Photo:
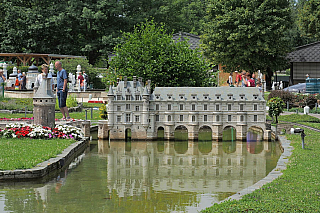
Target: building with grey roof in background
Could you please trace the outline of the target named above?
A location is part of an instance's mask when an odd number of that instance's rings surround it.
[[[258,88],[252,87],[245,87],[241,88],[233,87],[156,87],[151,94],[150,81],[145,86],[142,79],[133,77],[133,81],[129,81],[124,76],[124,80],[119,82],[117,86],[110,86],[107,99],[108,103],[107,109],[108,113],[108,118],[107,123],[104,127],[104,132],[108,131],[109,139],[126,139],[126,135],[131,131],[131,139],[136,140],[151,139],[156,139],[160,130],[164,132],[164,139],[174,139],[174,131],[178,128],[185,128],[188,132],[188,139],[197,141],[200,128],[211,129],[213,140],[221,140],[223,131],[226,127],[233,127],[236,131],[236,139],[245,140],[247,135],[247,131],[251,128],[256,128],[263,131],[265,140],[270,138],[270,131],[266,129],[266,118],[265,114],[266,102]],[[105,138],[100,133],[99,138]]]
[[[310,78],[320,78],[320,41],[309,44],[297,47],[294,51],[288,54],[287,57],[290,62],[290,80],[292,84],[303,83],[305,83],[306,77],[307,79],[306,75],[308,74]]]

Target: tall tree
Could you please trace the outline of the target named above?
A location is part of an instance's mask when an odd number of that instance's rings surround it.
[[[198,51],[191,50],[187,41],[174,42],[172,39],[172,34],[167,34],[163,25],[158,26],[152,21],[145,22],[136,27],[132,33],[123,33],[124,43],[115,48],[116,55],[110,63],[110,68],[117,72],[117,74],[130,77],[135,76],[142,77],[146,80],[150,79],[151,81],[159,86],[202,86],[207,84],[207,74],[208,68],[203,58]]]
[[[299,11],[299,15],[298,22],[300,28],[304,35],[311,38],[319,39],[320,37],[320,0],[310,0],[304,2]]]
[[[205,32],[202,37],[204,54],[216,64],[220,63],[226,66],[225,71],[246,70],[251,72],[259,70],[268,74],[267,83],[270,83],[272,72],[285,67],[285,57],[290,48],[287,38],[285,34],[291,26],[291,20],[289,2],[288,0],[235,0],[231,1],[219,0],[211,0],[211,3],[208,7],[208,13],[207,22],[204,28]]]

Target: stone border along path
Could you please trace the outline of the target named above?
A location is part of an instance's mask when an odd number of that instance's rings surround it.
[[[39,179],[51,174],[55,173],[64,169],[78,156],[87,148],[89,142],[89,138],[86,138],[82,141],[78,141],[72,144],[64,150],[63,150],[61,154],[57,155],[57,157],[53,158],[38,164],[36,167],[29,169],[16,170],[12,170],[0,171],[0,181],[6,180],[10,181],[14,181],[16,180],[20,181],[25,180]]]

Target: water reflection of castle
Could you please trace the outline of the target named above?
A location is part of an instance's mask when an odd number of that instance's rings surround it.
[[[116,190],[120,198],[137,195],[150,190],[159,191],[181,191],[210,193],[227,192],[235,192],[252,185],[259,180],[263,178],[274,168],[278,158],[281,154],[275,143],[265,142],[254,142],[254,155],[247,151],[252,149],[252,142],[180,142],[132,142],[128,143],[122,142],[112,142],[98,141],[99,154],[107,155],[107,178],[109,190]]]

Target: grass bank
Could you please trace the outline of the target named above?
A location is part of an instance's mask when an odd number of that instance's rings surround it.
[[[265,185],[252,193],[244,196],[240,201],[227,201],[220,204],[216,204],[202,212],[206,213],[213,212],[319,212],[320,206],[320,151],[320,142],[319,144],[320,133],[306,129],[305,128],[306,138],[305,136],[306,149],[301,149],[301,139],[300,135],[296,135],[286,134],[287,139],[291,141],[291,144],[294,148],[293,152],[290,158],[286,170],[284,170],[282,176],[270,183]],[[319,126],[319,124],[314,125]]]
[[[32,168],[38,164],[51,158],[56,156],[61,153],[66,148],[70,145],[76,141],[72,139],[53,139],[49,140],[39,139],[17,138],[1,138],[0,143],[0,148],[1,152],[0,159],[0,170],[4,170],[25,169]]]

